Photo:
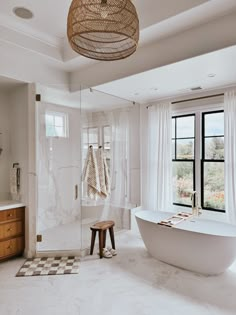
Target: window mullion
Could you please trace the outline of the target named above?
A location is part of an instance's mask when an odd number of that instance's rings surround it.
[[[200,112],[197,112],[195,115],[195,190],[196,190],[199,197],[199,203],[201,200],[201,116]]]

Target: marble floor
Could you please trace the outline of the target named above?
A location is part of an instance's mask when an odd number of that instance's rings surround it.
[[[116,239],[118,256],[108,259],[99,260],[97,255],[85,257],[81,262],[81,269],[78,275],[51,276],[39,277],[16,278],[15,275],[24,260],[16,259],[0,264],[0,315],[116,315],[120,314],[133,315],[236,315],[236,264],[232,265],[226,273],[216,277],[207,277],[199,275],[173,267],[157,261],[148,255],[142,241],[136,233],[129,231],[117,234]]]

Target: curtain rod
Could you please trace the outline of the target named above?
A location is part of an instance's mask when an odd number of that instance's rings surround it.
[[[224,96],[224,93],[219,93],[221,94],[218,94],[206,96],[199,97],[188,99],[177,101],[171,102],[171,104],[175,104],[187,102],[192,101],[198,100],[211,98],[215,97]]]

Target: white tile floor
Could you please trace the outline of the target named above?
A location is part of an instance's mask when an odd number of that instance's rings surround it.
[[[145,249],[141,239],[131,231],[116,235],[118,256],[108,259],[99,260],[96,255],[82,259],[80,275],[49,276],[41,277],[15,278],[16,273],[23,262],[22,258],[0,264],[0,315],[6,315],[109,315],[171,315],[236,315],[236,263],[225,274],[215,277],[205,277],[173,267],[157,261],[149,256]]]

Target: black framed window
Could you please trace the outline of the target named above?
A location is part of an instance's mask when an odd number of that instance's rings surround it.
[[[224,111],[216,111],[214,112],[207,112],[202,114],[202,152],[201,175],[201,193],[202,199],[201,205],[204,209],[217,211],[221,212],[225,212],[224,191]]]
[[[187,206],[191,206],[191,194],[194,189],[195,191],[195,113],[190,115],[178,116],[172,117],[172,150],[173,172],[173,200],[175,205]]]

